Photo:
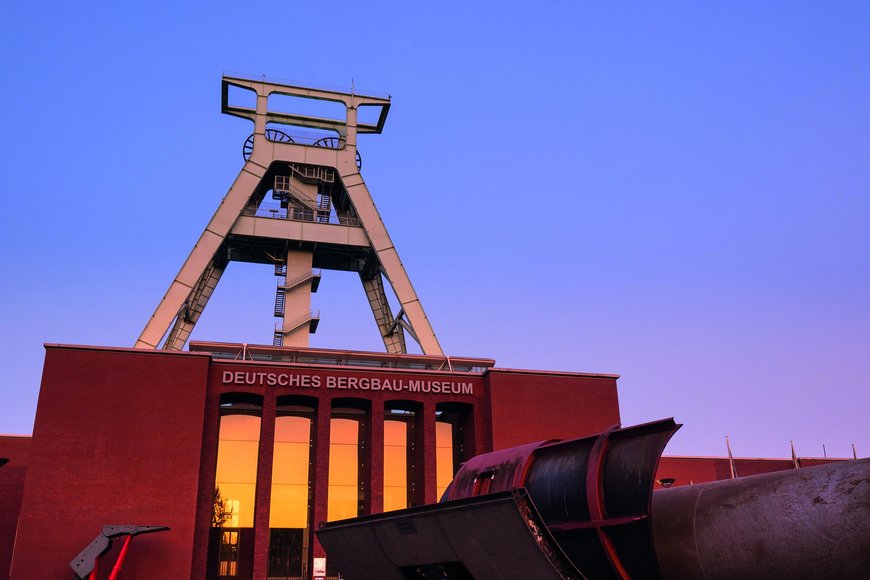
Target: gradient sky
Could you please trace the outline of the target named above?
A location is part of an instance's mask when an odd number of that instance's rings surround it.
[[[738,456],[788,456],[790,439],[801,456],[831,456],[870,455],[870,5],[866,2],[580,2],[368,3],[282,2],[239,3],[104,3],[70,2],[9,3],[0,22],[2,227],[6,240],[0,342],[6,363],[0,384],[0,433],[31,432],[46,342],[131,346],[242,165],[241,147],[252,126],[220,112],[220,77],[224,70],[389,93],[394,101],[383,135],[362,136],[363,174],[447,353],[495,358],[499,366],[618,373],[623,423],[630,424],[672,416],[686,425],[667,448],[670,454],[724,455],[726,434]],[[267,267],[232,263],[192,338],[270,344],[275,279]],[[353,274],[326,272],[313,304],[323,316],[312,346],[382,350],[359,283]]]

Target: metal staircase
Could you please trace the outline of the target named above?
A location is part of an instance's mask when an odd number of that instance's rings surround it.
[[[276,296],[274,313],[275,317],[284,317],[285,297],[285,293],[283,289],[279,286],[276,292]]]
[[[293,290],[303,284],[307,282],[311,281],[311,292],[314,293],[317,291],[321,277],[321,269],[315,269],[309,272],[304,273],[290,281],[285,281],[283,286],[279,280],[276,290],[275,308],[274,313],[275,317],[283,317],[285,313],[285,303],[286,293]],[[282,274],[286,274],[286,265],[281,265]],[[278,270],[279,266],[276,264],[276,275],[279,275]]]
[[[313,211],[319,209],[319,204],[309,197],[305,191],[293,185],[291,176],[277,175],[275,178],[272,194],[273,199],[281,201],[282,207],[287,207],[288,202],[293,202]]]
[[[283,346],[283,338],[287,335],[306,324],[309,324],[309,333],[315,333],[320,319],[320,310],[313,310],[293,320],[283,326],[279,322],[275,326],[273,342],[273,346]]]
[[[331,194],[324,190],[324,192],[320,194],[317,206],[317,221],[321,223],[329,223],[329,217],[331,209]]]

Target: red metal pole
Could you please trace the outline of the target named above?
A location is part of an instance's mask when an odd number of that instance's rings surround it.
[[[126,556],[133,538],[132,534],[125,537],[124,543],[110,575],[109,580],[117,580],[124,560]]]

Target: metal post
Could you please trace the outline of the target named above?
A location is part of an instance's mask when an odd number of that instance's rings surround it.
[[[128,534],[125,539],[118,557],[110,574],[109,580],[117,580],[121,570],[121,568],[128,552],[133,536]],[[96,569],[93,573],[96,574]]]

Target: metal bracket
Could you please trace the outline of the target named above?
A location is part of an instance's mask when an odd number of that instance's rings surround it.
[[[111,549],[113,540],[124,536],[124,544],[113,568],[109,580],[116,580],[131,543],[133,536],[170,530],[169,526],[105,525],[99,535],[70,562],[70,567],[74,570],[74,580],[96,580],[100,559]]]

